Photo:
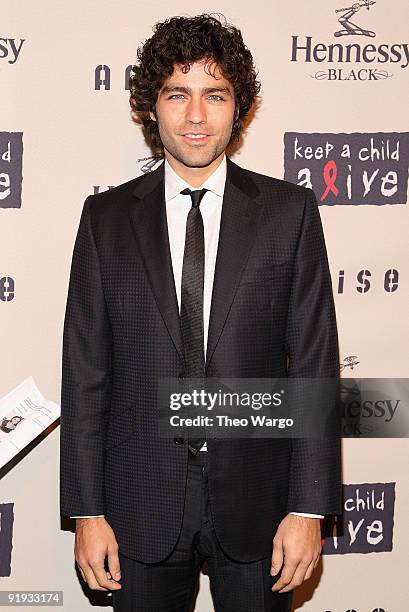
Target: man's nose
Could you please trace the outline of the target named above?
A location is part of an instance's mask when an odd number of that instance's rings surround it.
[[[189,102],[186,108],[186,113],[185,117],[187,121],[194,123],[200,123],[206,121],[206,111],[204,102],[201,98],[197,99],[192,97]]]

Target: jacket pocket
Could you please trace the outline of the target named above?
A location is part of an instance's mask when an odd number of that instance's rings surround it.
[[[109,418],[108,428],[105,443],[105,450],[107,451],[119,445],[134,435],[135,431],[134,419],[131,413],[131,404],[126,401],[120,403],[116,401],[115,407],[111,406],[111,410]]]

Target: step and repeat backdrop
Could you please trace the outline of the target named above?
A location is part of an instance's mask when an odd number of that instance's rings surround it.
[[[253,55],[262,85],[259,104],[232,159],[246,168],[311,187],[317,196],[326,239],[336,305],[343,377],[408,378],[409,328],[408,324],[409,228],[408,187],[409,132],[407,104],[409,97],[409,4],[403,0],[286,2],[254,0],[250,5],[221,0],[217,4],[178,0],[170,6],[162,1],[71,0],[6,2],[0,8],[0,320],[1,338],[0,399],[31,376],[43,396],[59,405],[62,329],[72,250],[84,199],[88,194],[106,190],[155,168],[157,163],[130,114],[128,80],[137,49],[151,34],[153,24],[168,17],[218,11],[239,28]],[[359,438],[359,433],[343,439],[344,512],[327,526],[322,558],[312,578],[296,590],[294,608],[312,612],[406,612],[409,608],[407,572],[409,507],[407,431],[399,437]],[[82,584],[74,562],[72,525],[60,522],[58,497],[59,431],[58,420],[0,471],[0,591],[61,590],[66,610],[106,609],[110,602],[108,594],[89,590]],[[352,404],[364,423],[368,414],[390,424],[402,399],[392,388],[386,401],[366,405]],[[207,574],[203,572],[195,607],[200,612],[213,611]]]

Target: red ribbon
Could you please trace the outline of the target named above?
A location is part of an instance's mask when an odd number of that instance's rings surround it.
[[[336,187],[335,183],[337,176],[337,168],[336,164],[334,160],[329,160],[326,164],[324,168],[324,180],[326,185],[326,189],[322,196],[321,195],[320,201],[325,200],[329,192],[333,192],[335,196],[338,196],[340,190]]]

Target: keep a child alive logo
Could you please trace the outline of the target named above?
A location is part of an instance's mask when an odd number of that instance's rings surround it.
[[[285,132],[284,137],[284,180],[314,189],[320,205],[367,205],[406,204],[408,191],[409,143],[409,132],[347,133],[311,133]]]
[[[311,64],[317,69],[308,75],[317,80],[342,81],[377,81],[394,76],[393,68],[406,69],[409,64],[409,42],[382,42],[378,44],[369,43],[369,39],[375,39],[377,35],[371,26],[376,19],[376,0],[361,0],[349,6],[334,9],[339,28],[332,33],[337,42],[318,41],[309,35],[293,35],[291,41],[291,62]],[[323,65],[318,70],[318,64]]]

